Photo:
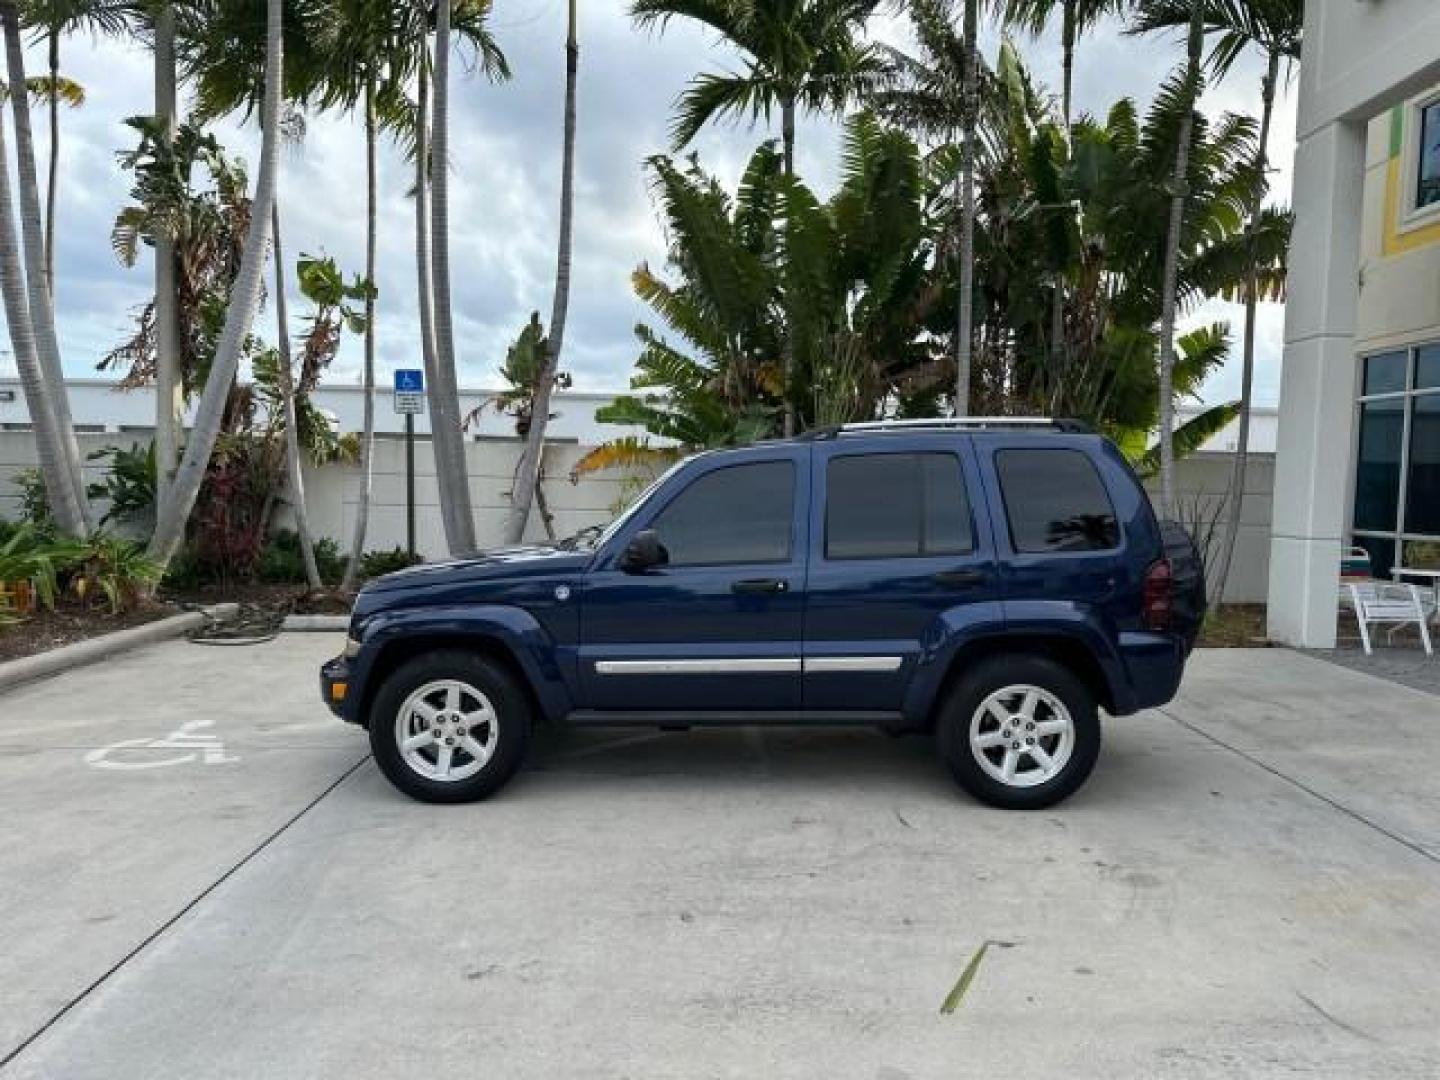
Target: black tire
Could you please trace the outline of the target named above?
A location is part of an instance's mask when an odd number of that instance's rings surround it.
[[[373,700],[369,718],[369,733],[373,755],[382,772],[399,790],[419,800],[436,803],[460,803],[480,800],[494,793],[512,777],[525,758],[529,746],[533,720],[527,694],[504,666],[478,654],[457,650],[446,650],[420,656],[401,664],[384,679]],[[458,735],[446,760],[462,772],[479,759],[457,743],[468,736],[490,750],[479,769],[455,779],[443,779],[417,771],[400,747],[399,714],[412,697],[428,685],[448,681],[464,685],[471,693],[461,692],[462,709],[474,716],[482,694],[496,719],[465,727],[466,721],[456,718],[454,728],[443,728],[447,737]],[[441,740],[419,749],[419,759],[438,771]],[[427,726],[413,707],[405,723],[422,731]],[[420,702],[445,701],[444,693],[438,690]],[[441,721],[448,724],[451,714],[441,709]]]
[[[1062,664],[1039,655],[1019,654],[987,658],[956,681],[941,709],[936,732],[942,756],[960,787],[982,802],[1005,809],[1034,810],[1052,806],[1077,791],[1093,770],[1102,743],[1096,700],[1084,682]],[[1066,760],[1049,779],[1040,779],[1045,770],[1037,758],[1030,758],[1025,739],[1037,736],[1020,725],[1002,730],[1015,737],[1013,742],[1002,741],[994,748],[972,749],[970,728],[981,708],[993,696],[1009,688],[1033,687],[1043,692],[1031,709],[1041,730],[1063,720],[1042,695],[1051,695],[1069,715],[1070,731]],[[1008,750],[1017,745],[1018,782],[1007,783],[1000,777]],[[1038,743],[1044,753],[1060,750],[1064,736],[1039,734]],[[994,739],[1000,721],[990,716],[978,722],[977,734]],[[1024,695],[1017,690],[1013,696],[997,701],[1001,712],[1023,708]],[[983,754],[992,765],[989,772],[979,759]]]

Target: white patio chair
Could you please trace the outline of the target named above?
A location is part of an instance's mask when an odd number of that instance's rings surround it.
[[[1389,637],[1393,637],[1396,630],[1412,624],[1418,627],[1426,654],[1434,655],[1428,628],[1428,613],[1418,587],[1412,583],[1395,583],[1372,580],[1368,581],[1350,580],[1342,584],[1342,598],[1355,615],[1366,655],[1373,654],[1369,629],[1373,626],[1390,626]]]

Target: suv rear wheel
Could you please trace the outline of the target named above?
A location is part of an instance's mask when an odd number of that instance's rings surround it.
[[[1076,791],[1091,773],[1098,756],[1101,738],[1097,707],[1092,693],[1067,667],[1042,656],[1020,655],[987,659],[960,678],[951,691],[938,720],[937,733],[943,757],[959,785],[982,802],[1006,809],[1039,809],[1053,805]]]
[[[449,803],[476,801],[493,793],[513,775],[527,752],[532,720],[526,696],[504,668],[482,656],[462,651],[442,651],[410,659],[389,674],[379,688],[370,711],[369,734],[374,757],[387,778],[403,792],[423,801]]]

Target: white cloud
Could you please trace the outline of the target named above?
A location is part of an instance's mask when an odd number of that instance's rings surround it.
[[[452,248],[457,341],[464,382],[492,382],[505,347],[534,309],[548,321],[554,270],[563,88],[564,0],[538,0],[528,5],[501,4],[493,28],[517,75],[510,85],[493,87],[474,77],[455,81],[452,143]],[[629,291],[629,273],[640,261],[663,262],[664,240],[647,189],[642,160],[667,148],[672,103],[692,74],[733,63],[706,34],[677,21],[662,36],[637,32],[626,17],[627,0],[600,0],[582,6],[574,287],[564,362],[582,388],[623,388],[635,353],[631,327],[645,312]],[[149,265],[123,270],[109,249],[109,224],[128,196],[129,180],[114,156],[134,143],[121,119],[150,110],[150,58],[140,47],[78,38],[65,42],[61,66],[89,90],[85,108],[63,115],[58,308],[68,371],[81,376],[127,333],[133,312],[149,294]],[[312,117],[304,145],[282,156],[282,205],[287,256],[325,251],[351,273],[363,268],[365,199],[362,130],[354,117]],[[388,142],[381,152],[378,333],[381,372],[414,362],[417,336],[410,167]],[[1180,43],[1130,39],[1109,25],[1080,43],[1076,75],[1077,109],[1101,113],[1120,95],[1135,95],[1143,105],[1180,58]],[[693,146],[707,167],[731,184],[766,130],[742,124],[705,132]],[[799,131],[798,167],[819,190],[833,185],[839,136],[835,123],[810,119]],[[1247,59],[1204,103],[1208,111],[1252,109],[1258,98],[1259,64]],[[1280,310],[1267,304],[1260,325],[1259,396],[1264,400],[1278,384]],[[1294,131],[1293,96],[1283,95],[1273,137],[1277,191],[1287,191]],[[1037,79],[1059,84],[1058,34],[1021,45]],[[227,123],[217,131],[229,151],[255,163],[256,134]],[[335,366],[335,378],[355,379],[361,359],[358,341],[347,341]],[[910,38],[905,23],[888,16],[875,24],[877,37],[903,44]],[[1238,346],[1233,363],[1206,393],[1218,401],[1238,385]],[[274,336],[273,312],[256,321],[262,334]],[[992,56],[999,38],[987,31],[983,47]],[[297,329],[305,305],[291,298]]]

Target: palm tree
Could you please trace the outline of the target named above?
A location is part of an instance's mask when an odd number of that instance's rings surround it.
[[[7,153],[5,148],[3,111],[0,111],[0,285],[13,353],[35,435],[40,467],[52,514],[62,530],[73,536],[81,535],[83,529],[70,475],[66,467],[51,397],[39,364],[14,223]]]
[[[573,218],[577,80],[579,51],[576,27],[576,0],[569,0],[566,48],[566,86],[563,127],[562,183],[556,277],[551,318],[544,365],[535,383],[535,398],[530,425],[511,496],[511,507],[504,524],[503,541],[506,545],[522,542],[532,503],[540,482],[545,432],[549,417],[550,400],[558,371],[570,293],[572,226]]]
[[[1190,5],[1183,93],[1186,106],[1177,141],[1162,288],[1159,430],[1160,467],[1160,496],[1163,515],[1173,517],[1176,511],[1173,438],[1174,408],[1175,325],[1177,310],[1177,286],[1180,249],[1187,198],[1187,179],[1195,112],[1203,85],[1202,61],[1204,0],[1189,0]]]
[[[1234,457],[1225,525],[1214,576],[1214,595],[1218,603],[1223,597],[1240,525],[1246,481],[1254,370],[1257,302],[1260,294],[1258,241],[1268,183],[1268,145],[1277,86],[1282,66],[1299,63],[1304,21],[1303,0],[1208,0],[1204,10],[1205,33],[1219,36],[1207,60],[1213,74],[1221,80],[1228,76],[1240,54],[1253,45],[1266,57],[1266,70],[1261,83],[1261,123],[1255,154],[1256,185],[1247,218],[1246,239],[1252,264],[1242,293],[1245,306],[1238,441]],[[1190,4],[1174,0],[1163,0],[1146,5],[1133,27],[1134,33],[1185,25],[1191,16]]]
[[[878,0],[633,0],[631,14],[640,27],[664,29],[672,18],[686,17],[715,32],[744,57],[744,73],[699,74],[680,98],[672,137],[677,151],[687,145],[708,122],[725,117],[768,120],[773,109],[780,111],[784,172],[793,175],[797,110],[841,112],[846,104],[880,82],[885,70],[879,49],[857,40],[878,5]],[[785,373],[787,385],[795,380],[795,360],[789,343],[785,343]],[[786,393],[785,433],[795,433],[796,408]]]
[[[198,407],[188,443],[166,500],[158,506],[156,526],[146,554],[153,561],[165,567],[178,548],[209,463],[238,366],[241,351],[249,335],[262,287],[262,276],[271,223],[271,210],[276,192],[281,119],[281,89],[284,51],[282,0],[266,0],[265,76],[261,110],[262,137],[259,168],[241,265],[228,304],[224,326]]]
[[[431,285],[434,303],[435,371],[430,392],[432,443],[435,449],[442,501],[450,506],[452,532],[447,540],[452,555],[468,554],[475,549],[474,524],[459,407],[449,253],[449,71],[455,30],[477,50],[483,72],[493,81],[509,78],[509,67],[486,27],[491,8],[491,0],[471,0],[459,3],[448,0],[437,0],[435,11],[435,40],[433,64],[433,133],[430,145],[430,219]],[[428,32],[407,36],[407,41],[424,44]],[[420,48],[422,64],[429,50]]]
[[[960,265],[959,288],[960,303],[957,325],[957,375],[954,412],[957,417],[969,414],[973,345],[974,240],[976,211],[974,182],[978,102],[977,69],[978,0],[964,0],[964,46],[961,89],[962,103],[961,151],[962,157],[961,185],[962,189],[961,222],[958,256]]]
[[[1058,9],[1061,17],[1062,69],[1062,113],[1067,133],[1072,122],[1074,55],[1079,38],[1095,28],[1105,16],[1119,12],[1127,6],[1127,0],[999,0],[1005,25],[1023,28],[1036,37],[1042,33]]]
[[[98,35],[119,36],[130,31],[136,7],[134,0],[25,0],[22,13],[25,25],[35,28],[46,43],[48,72],[46,80],[49,90],[47,95],[50,149],[48,167],[45,230],[47,282],[54,297],[54,272],[55,226],[60,154],[59,110],[62,104],[74,108],[84,103],[84,88],[60,75],[60,46],[63,35],[79,30],[87,30]]]
[[[43,377],[55,425],[55,445],[70,481],[58,493],[67,514],[73,505],[75,515],[70,524],[76,534],[88,533],[94,525],[82,473],[82,462],[74,432],[55,327],[53,307],[45,273],[45,252],[28,93],[18,92],[8,94],[14,120],[25,288],[38,365]],[[9,87],[19,88],[28,86],[16,0],[0,0],[0,21],[3,31]]]
[[[296,390],[289,332],[285,269],[278,197],[271,207],[277,331],[277,349],[279,361],[279,391],[282,397],[287,478],[292,509],[308,588],[316,592],[323,587],[315,557],[313,539],[309,525],[300,455],[300,435],[296,404]]]
[[[376,291],[373,285],[366,291],[363,380],[364,401],[360,467],[361,483],[350,552],[341,586],[342,592],[352,591],[357,583],[363,557],[373,485],[375,431],[374,418],[375,366],[375,313]],[[375,281],[378,220],[377,138],[376,77],[372,72],[366,76],[364,95],[365,161],[367,190],[365,276],[370,283]]]
[[[156,504],[164,501],[179,457],[184,401],[184,386],[180,342],[177,258],[174,240],[167,230],[163,230],[154,243],[155,320],[156,334],[155,406]],[[164,142],[174,144],[177,121],[176,17],[174,5],[168,0],[157,0],[154,10],[154,92],[155,114]]]

